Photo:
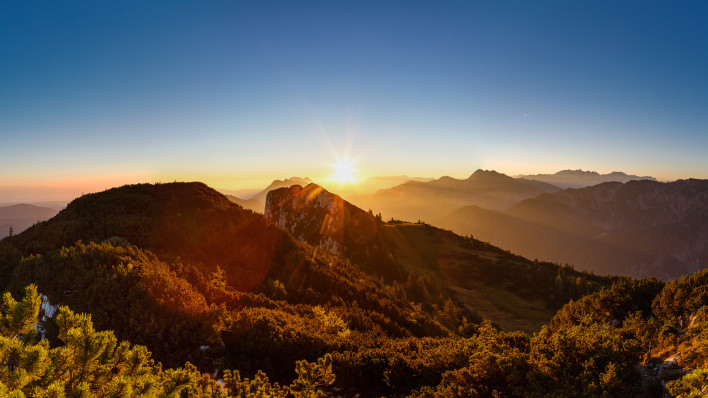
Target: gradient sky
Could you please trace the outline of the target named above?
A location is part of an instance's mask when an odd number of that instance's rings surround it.
[[[510,174],[549,173],[568,168],[608,172],[616,170],[663,179],[708,178],[708,1],[581,1],[154,1],[7,1],[0,4],[0,201],[54,199],[133,182],[200,180],[219,188],[264,187],[270,179],[294,176],[327,177],[337,156],[355,159],[360,177],[403,174],[430,177],[445,175],[464,178],[480,167]]]

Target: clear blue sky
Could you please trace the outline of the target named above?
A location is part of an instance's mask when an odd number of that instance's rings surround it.
[[[95,189],[99,186],[145,181],[201,180],[218,187],[260,186],[268,180],[296,175],[318,178],[329,174],[336,156],[353,158],[362,176],[399,174],[466,177],[478,168],[494,169],[511,175],[581,168],[606,172],[617,170],[664,179],[708,178],[708,1],[661,2],[645,1],[423,1],[9,1],[0,4],[0,190]]]

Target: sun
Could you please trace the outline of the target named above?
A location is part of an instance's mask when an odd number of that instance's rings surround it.
[[[346,159],[338,159],[336,163],[333,165],[334,171],[332,175],[331,174],[331,179],[338,182],[341,184],[355,183],[356,179],[354,175],[357,171],[357,169],[353,167],[354,162],[349,160],[345,158]]]

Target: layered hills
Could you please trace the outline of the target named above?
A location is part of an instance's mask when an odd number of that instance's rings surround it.
[[[435,222],[462,234],[471,234],[478,238],[532,258],[542,258],[562,263],[567,262],[599,274],[619,274],[637,276],[653,276],[670,279],[704,268],[708,263],[708,181],[691,179],[667,183],[662,183],[649,180],[631,181],[626,183],[610,182],[580,189],[569,189],[525,200],[504,211],[495,211],[475,206],[462,207]]]
[[[349,200],[359,207],[381,212],[384,218],[393,218],[407,220],[419,220],[430,222],[463,206],[474,205],[491,209],[505,209],[524,199],[535,197],[543,193],[560,191],[558,187],[540,181],[516,179],[494,171],[477,170],[466,179],[457,179],[445,176],[428,182],[412,181],[387,189],[381,190],[372,195],[349,196]]]

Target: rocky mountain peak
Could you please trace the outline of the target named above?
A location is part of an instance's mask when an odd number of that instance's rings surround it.
[[[266,196],[265,215],[268,219],[289,232],[298,239],[330,251],[336,254],[341,253],[342,249],[344,229],[344,213],[345,201],[340,197],[327,191],[319,185],[312,183],[304,187],[297,185],[270,191]]]

